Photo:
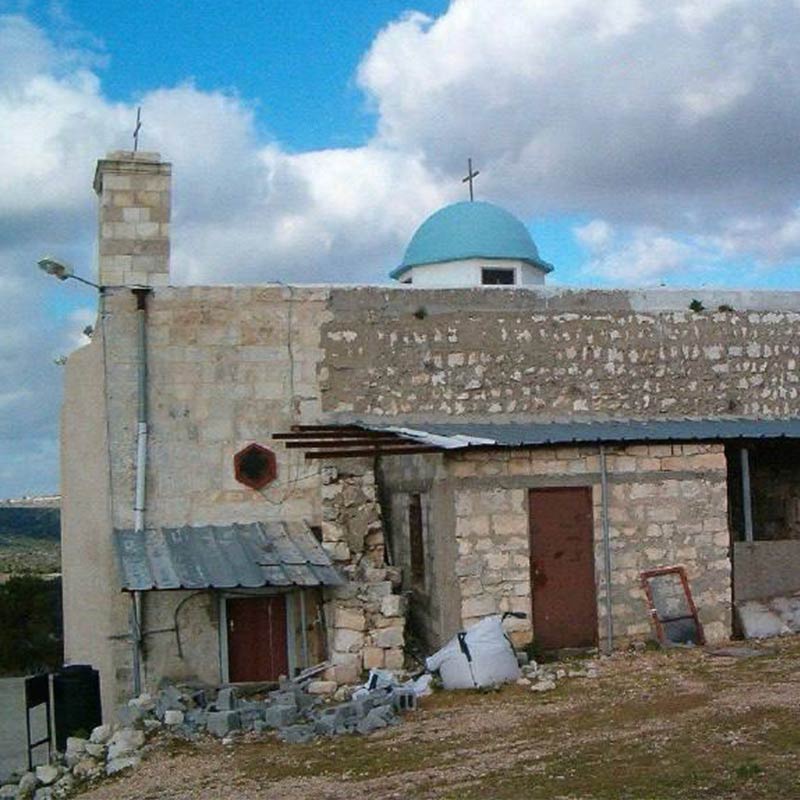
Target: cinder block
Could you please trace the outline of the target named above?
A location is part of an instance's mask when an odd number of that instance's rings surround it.
[[[314,727],[310,725],[295,725],[282,729],[279,733],[281,740],[287,743],[294,744],[301,744],[309,742],[314,738],[315,734]]]
[[[221,738],[225,736],[232,731],[241,729],[241,723],[240,716],[238,711],[218,711],[216,712],[209,712],[207,716],[207,728],[210,733]]]

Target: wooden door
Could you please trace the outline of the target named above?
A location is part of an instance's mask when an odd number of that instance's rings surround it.
[[[275,681],[282,675],[288,676],[288,661],[286,604],[284,595],[257,597],[230,598],[226,600],[229,682],[244,682]]]
[[[563,487],[531,490],[529,494],[531,571],[534,640],[544,650],[597,646],[597,603],[594,564],[592,490],[588,487]]]

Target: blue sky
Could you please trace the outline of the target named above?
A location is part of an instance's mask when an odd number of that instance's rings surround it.
[[[591,286],[688,286],[800,289],[800,84],[800,7],[792,0],[679,0],[665,5],[639,0],[464,0],[210,3],[0,0],[0,298],[0,497],[54,489],[57,484],[57,419],[62,375],[51,359],[81,343],[80,331],[94,317],[94,296],[74,283],[58,284],[35,273],[34,261],[46,252],[65,258],[90,278],[94,272],[95,204],[91,184],[95,160],[109,150],[128,147],[137,104],[143,107],[142,147],[161,151],[174,165],[172,272],[174,282],[386,282],[415,228],[439,206],[467,196],[460,180],[470,156],[480,170],[476,196],[508,207],[529,225],[543,257],[556,266],[551,283]]]
[[[334,2],[251,2],[221,3],[151,2],[69,2],[54,6],[50,3],[18,4],[32,19],[69,44],[80,43],[107,55],[107,66],[100,71],[107,98],[129,102],[151,90],[192,80],[200,90],[228,89],[255,103],[261,136],[278,139],[293,150],[362,144],[373,132],[374,118],[353,80],[356,68],[379,29],[411,7],[434,16],[447,8],[444,0],[422,0],[411,5],[405,0],[338,0]]]

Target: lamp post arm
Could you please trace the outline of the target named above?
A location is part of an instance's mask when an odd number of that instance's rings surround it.
[[[103,287],[89,280],[83,278],[75,274],[68,275],[68,277],[90,286],[102,292]]]

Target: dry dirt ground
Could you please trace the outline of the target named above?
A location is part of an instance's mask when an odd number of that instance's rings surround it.
[[[697,649],[617,655],[600,661],[600,677],[565,679],[555,691],[541,694],[513,685],[496,692],[441,692],[423,701],[420,711],[407,715],[403,724],[365,738],[350,736],[299,746],[284,745],[271,738],[239,740],[230,746],[208,740],[195,744],[165,740],[151,752],[137,772],[112,779],[81,796],[83,800],[225,799],[340,800],[404,798],[569,799],[751,798],[800,799],[800,637],[755,646],[766,654],[748,658],[722,658]]]

